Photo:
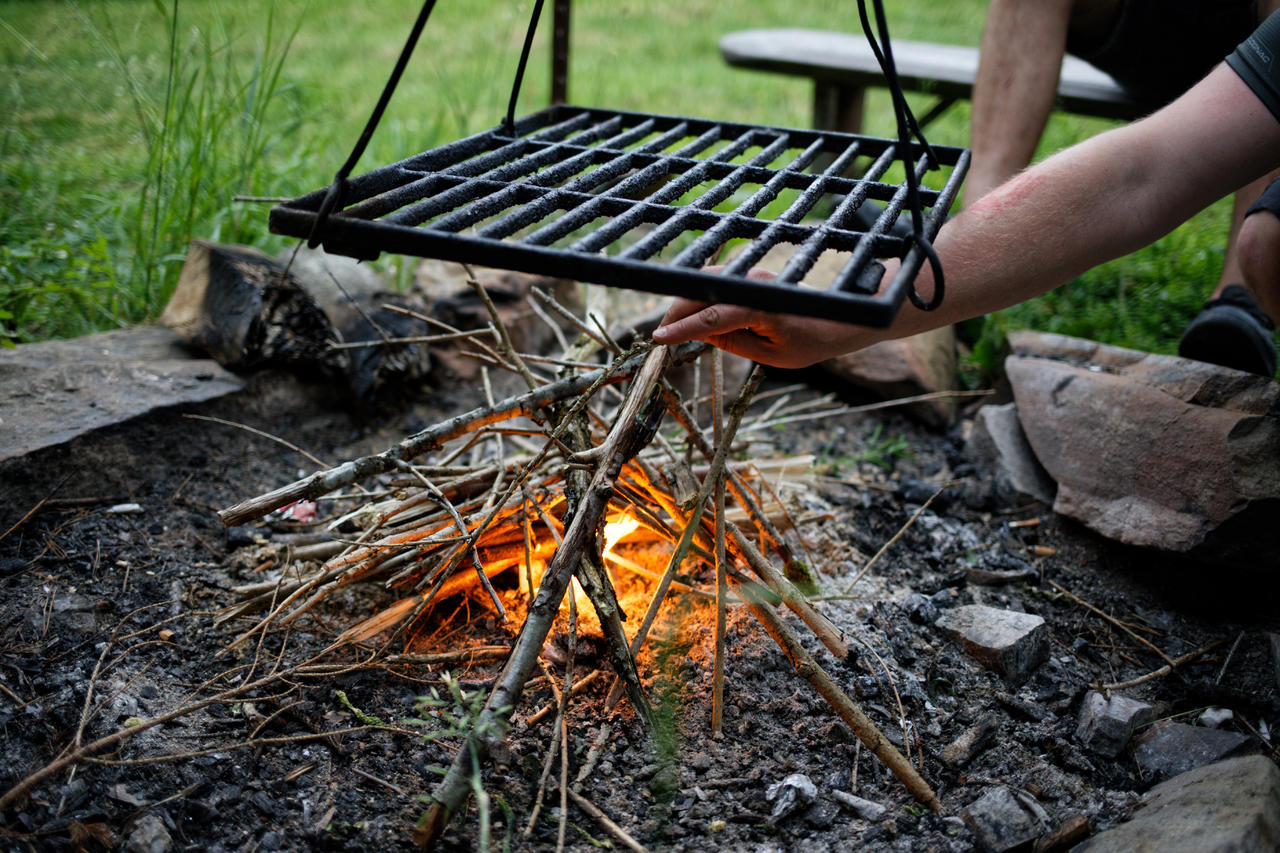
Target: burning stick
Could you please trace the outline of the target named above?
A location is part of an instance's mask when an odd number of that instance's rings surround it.
[[[639,451],[652,435],[636,417],[668,355],[665,346],[650,351],[613,428],[603,446],[602,461],[546,572],[512,652],[473,730],[445,777],[432,794],[432,803],[415,828],[415,841],[425,848],[433,845],[454,812],[463,804],[470,792],[469,768],[486,754],[492,742],[500,739],[556,616],[574,570],[603,517],[622,465]],[[649,708],[642,704],[634,709],[647,722]]]

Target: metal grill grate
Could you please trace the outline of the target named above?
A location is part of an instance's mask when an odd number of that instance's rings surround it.
[[[900,215],[909,223],[906,182],[886,183],[897,156],[897,142],[832,132],[776,128],[559,105],[516,121],[514,135],[497,128],[433,149],[350,180],[332,214],[315,226],[327,190],[318,190],[271,209],[271,231],[300,238],[317,237],[328,251],[368,260],[386,252],[452,260],[614,286],[879,326],[891,323],[925,257],[912,238],[893,235],[891,228]],[[927,239],[932,240],[945,218],[968,166],[969,152],[935,145],[941,188],[923,186],[927,168],[923,154],[915,161]],[[748,279],[746,272],[779,245],[792,252],[777,280]],[[879,256],[905,259],[899,275],[878,294]],[[828,252],[836,259],[817,268],[840,270],[828,280],[816,280],[815,263]],[[725,265],[715,272],[703,268],[714,261]],[[858,178],[847,174],[869,161]]]

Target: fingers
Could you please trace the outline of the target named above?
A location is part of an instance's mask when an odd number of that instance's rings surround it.
[[[751,328],[754,311],[740,306],[702,303],[678,298],[668,311],[661,324],[653,333],[653,340],[658,343],[672,345],[691,340],[708,340],[712,337],[724,335],[738,330]]]

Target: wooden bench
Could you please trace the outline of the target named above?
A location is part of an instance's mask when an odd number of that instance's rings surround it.
[[[814,127],[852,133],[860,133],[865,89],[887,86],[881,69],[864,35],[801,29],[761,29],[729,33],[720,40],[721,53],[730,66],[812,78],[814,82]],[[938,117],[957,100],[971,97],[978,64],[977,48],[896,40],[891,43],[896,67],[904,91],[917,91],[937,95],[938,101],[918,119],[922,127]],[[1059,83],[1057,108],[1067,112],[1107,118],[1134,119],[1146,113],[1111,77],[1083,61],[1069,56],[1064,59]]]

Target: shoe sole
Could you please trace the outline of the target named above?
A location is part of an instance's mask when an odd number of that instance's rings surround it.
[[[1226,305],[1219,305],[1205,310],[1188,327],[1179,345],[1179,355],[1185,358],[1230,368],[1270,378],[1274,376],[1277,362],[1275,345],[1271,334],[1264,331],[1255,320],[1242,310]]]

